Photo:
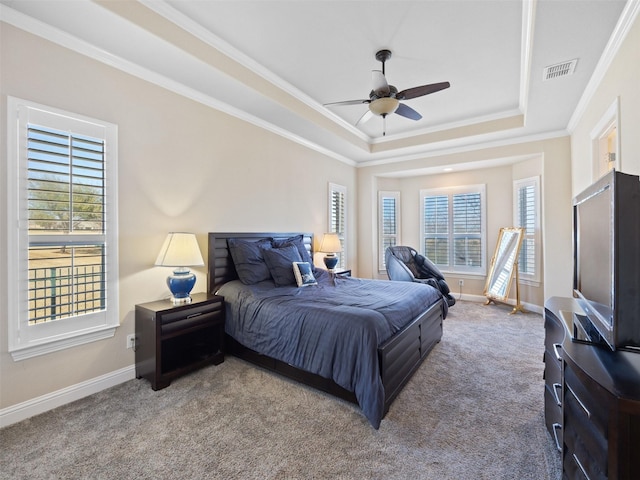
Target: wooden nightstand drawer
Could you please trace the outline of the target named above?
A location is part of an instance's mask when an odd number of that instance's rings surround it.
[[[162,312],[158,316],[163,327],[173,323],[182,321],[189,318],[193,318],[206,313],[218,311],[222,308],[222,300],[212,303],[208,302],[204,304],[193,304],[193,303],[178,307],[167,312]],[[158,302],[154,302],[155,305]]]
[[[189,329],[193,329],[201,326],[205,326],[213,323],[221,321],[221,315],[214,311],[206,313],[200,312],[191,314],[178,320],[168,323],[163,323],[161,326],[161,331],[163,338],[170,334],[178,332],[183,332]]]

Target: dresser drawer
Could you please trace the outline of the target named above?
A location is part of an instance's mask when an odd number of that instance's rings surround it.
[[[596,465],[585,451],[579,444],[577,450],[566,448],[563,454],[563,477],[572,480],[607,480],[607,476],[600,466]]]
[[[569,400],[572,404],[576,406],[576,415],[580,422],[587,422],[591,424],[593,429],[597,431],[604,439],[608,439],[609,411],[606,407],[611,401],[610,395],[599,385],[584,375],[582,371],[578,369],[574,369],[570,363],[565,363],[564,374],[564,392],[565,401]]]
[[[558,450],[562,451],[563,438],[562,425],[562,406],[558,404],[558,400],[561,399],[561,389],[557,388],[555,392],[553,388],[549,386],[545,386],[544,400],[545,404],[545,424]]]
[[[555,355],[545,350],[544,357],[544,361],[545,365],[544,374],[545,384],[550,386],[554,384],[562,384],[562,363],[556,359]]]
[[[565,391],[563,402],[564,413],[563,434],[563,440],[566,447],[566,454],[570,456],[576,454],[580,463],[591,471],[595,469],[605,472],[607,471],[607,460],[608,444],[607,440],[593,422],[590,421],[578,399],[569,391]]]
[[[545,332],[545,350],[549,351],[553,351],[553,345],[556,344],[560,345],[563,341],[565,334],[565,330],[562,324],[556,319],[549,315],[545,315],[545,320],[544,324]]]

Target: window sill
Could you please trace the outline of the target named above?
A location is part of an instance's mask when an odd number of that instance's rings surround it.
[[[104,339],[113,337],[117,326],[109,326],[72,336],[51,341],[48,341],[34,345],[30,345],[22,347],[18,347],[10,351],[12,357],[14,361],[19,361],[81,345]]]

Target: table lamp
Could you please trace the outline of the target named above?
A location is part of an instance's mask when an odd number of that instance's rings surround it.
[[[342,248],[340,240],[336,233],[325,233],[320,246],[319,251],[327,254],[323,259],[326,266],[329,271],[334,271],[334,270],[339,260],[335,253],[341,252]]]
[[[161,266],[176,267],[171,275],[167,276],[167,284],[172,294],[172,300],[174,304],[186,304],[191,303],[190,293],[196,282],[196,275],[187,268],[193,266],[203,266],[204,262],[194,233],[171,232],[167,236],[155,263],[156,266]]]

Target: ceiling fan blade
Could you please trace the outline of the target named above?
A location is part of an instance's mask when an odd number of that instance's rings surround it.
[[[364,123],[370,120],[374,115],[368,108],[367,110],[358,120],[355,124],[355,126],[360,125],[358,124]]]
[[[450,87],[450,82],[440,82],[442,83],[437,83],[420,86],[407,89],[400,92],[395,96],[400,100],[410,99],[434,93],[439,91]]]
[[[385,76],[382,71],[378,70],[372,70],[372,76],[373,90],[378,96],[382,96],[386,95],[390,93],[390,89]]]
[[[363,99],[359,100],[356,100],[342,101],[323,104],[323,106],[333,106],[340,105],[338,106],[347,105],[354,105],[367,104],[371,102],[371,100],[369,99]]]
[[[400,103],[395,111],[396,114],[400,115],[413,120],[419,120],[422,118],[421,114],[412,108],[404,104]]]

